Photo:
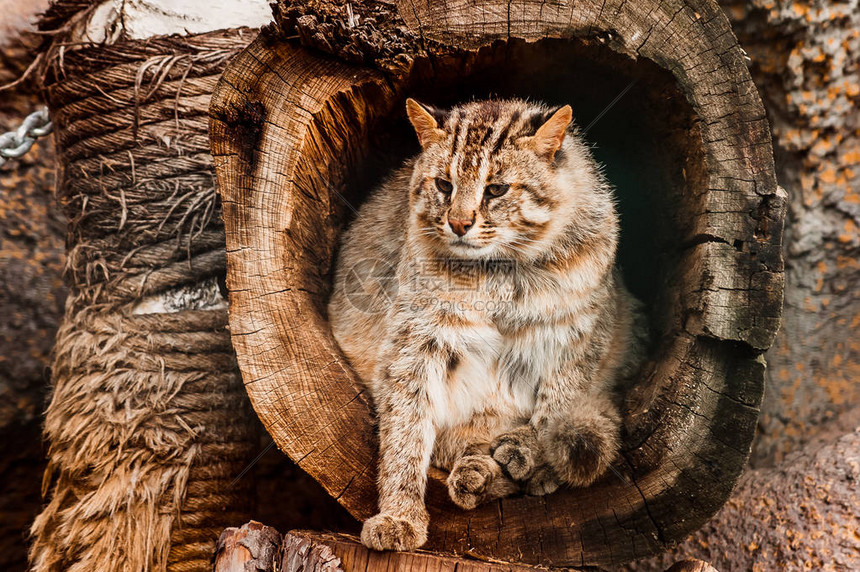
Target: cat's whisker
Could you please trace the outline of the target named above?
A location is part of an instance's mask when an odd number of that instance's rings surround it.
[[[524,248],[526,247],[518,245],[517,245],[509,243],[506,245],[508,249],[518,254],[526,255],[530,253]]]
[[[543,242],[535,239],[531,239],[527,237],[518,237],[514,239],[510,239],[510,242],[514,242],[528,244],[535,244]]]
[[[429,229],[431,230],[418,231],[416,234],[419,236],[428,236],[441,235],[440,231],[436,229]]]

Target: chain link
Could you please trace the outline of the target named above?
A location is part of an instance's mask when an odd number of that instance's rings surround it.
[[[53,127],[49,117],[47,108],[43,107],[27,116],[17,130],[0,134],[0,168],[10,159],[22,157],[32,147],[37,138],[50,134]]]

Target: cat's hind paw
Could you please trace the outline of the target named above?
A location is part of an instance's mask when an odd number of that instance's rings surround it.
[[[361,541],[368,548],[380,551],[386,550],[403,551],[413,550],[423,545],[427,538],[427,526],[426,522],[415,521],[380,513],[368,519],[364,523],[361,534]]]
[[[559,480],[552,469],[546,465],[542,465],[536,469],[530,478],[524,485],[524,492],[529,495],[536,496],[541,496],[553,493],[559,488],[560,484]]]
[[[524,481],[530,478],[537,466],[541,455],[539,445],[533,428],[524,426],[503,434],[497,437],[490,446],[490,451],[493,458],[514,481]]]
[[[549,431],[544,446],[545,458],[562,482],[577,487],[587,487],[605,473],[617,457],[620,444],[618,427],[609,419],[602,417],[573,422],[563,422]]]

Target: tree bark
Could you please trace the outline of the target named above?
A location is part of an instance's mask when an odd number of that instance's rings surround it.
[[[770,467],[812,440],[819,444],[830,432],[852,430],[852,406],[860,402],[856,381],[860,353],[857,344],[860,309],[858,305],[858,210],[858,87],[857,78],[859,12],[855,2],[781,2],[777,8],[765,0],[722,0],[722,4],[752,60],[751,73],[762,93],[774,131],[779,181],[789,190],[791,209],[785,244],[788,260],[785,323],[768,355],[768,385],[752,461],[758,467]],[[39,173],[11,179],[13,187],[1,200],[12,201],[4,212],[11,227],[3,243],[17,254],[3,259],[9,290],[1,295],[1,315],[22,317],[4,323],[3,367],[8,367],[10,419],[21,420],[25,427],[14,442],[19,444],[35,426],[44,368],[64,292],[54,281],[61,266],[59,226],[45,193],[52,175],[47,168],[30,167]],[[295,24],[304,44],[324,49],[338,48],[337,56],[354,63],[365,63],[366,43],[372,34],[343,45],[332,45],[327,38],[333,22]],[[16,464],[14,471],[1,473],[15,495],[37,504],[36,458],[3,457]],[[698,539],[726,551],[738,550],[737,539],[749,530],[742,521],[725,522],[728,533]],[[20,523],[26,517],[11,498],[3,513],[16,515],[16,528],[3,536],[17,545],[1,554],[20,554]],[[0,68],[0,84],[16,77],[30,63],[4,48],[1,56],[15,71],[5,75]],[[23,109],[15,108],[7,123],[16,123],[36,100],[7,97],[7,91],[0,96],[1,102],[24,101]],[[43,142],[21,165],[26,168],[32,157],[47,166],[53,158]],[[10,180],[3,172],[0,185]],[[28,285],[19,286],[23,275]],[[53,14],[62,21],[67,15]],[[20,205],[15,196],[25,197]],[[4,10],[6,17],[16,11]]]
[[[275,529],[255,521],[251,521],[239,528],[234,527],[225,529],[221,534],[217,543],[214,558],[213,572],[250,572],[254,571],[267,572],[281,569],[275,567],[282,541],[280,533]]]
[[[824,445],[814,444],[799,452],[791,454],[777,467],[751,471],[743,476],[735,493],[713,519],[677,547],[655,558],[635,563],[625,569],[645,572],[663,570],[668,562],[678,558],[699,558],[710,562],[719,569],[763,571],[778,570],[798,571],[807,570],[860,570],[860,514],[857,509],[860,504],[857,484],[860,480],[860,424],[857,430],[836,438]],[[851,414],[855,420],[860,420],[860,409]]]
[[[666,570],[666,572],[718,572],[715,568],[704,562],[697,560],[685,560],[675,564]]]
[[[860,198],[860,104],[860,34],[860,12],[855,3],[810,2],[721,1],[750,60],[750,69],[772,122],[778,177],[790,196],[785,246],[787,264],[784,321],[773,348],[765,355],[769,363],[767,389],[751,462],[757,470],[746,476],[725,509],[674,553],[713,557],[722,567],[759,570],[857,569],[860,523],[844,507],[858,504],[833,469],[842,468],[845,479],[853,479],[852,450],[834,443],[848,440],[860,425],[859,345],[860,311],[858,213]],[[636,570],[659,570],[667,558],[637,564]],[[769,506],[762,506],[757,495],[767,495]],[[808,461],[814,455],[820,464]]]

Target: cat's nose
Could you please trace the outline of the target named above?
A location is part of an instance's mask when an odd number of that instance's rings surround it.
[[[456,235],[461,237],[465,235],[468,231],[474,224],[475,220],[474,213],[471,219],[451,218],[450,216],[448,222],[452,230]]]

